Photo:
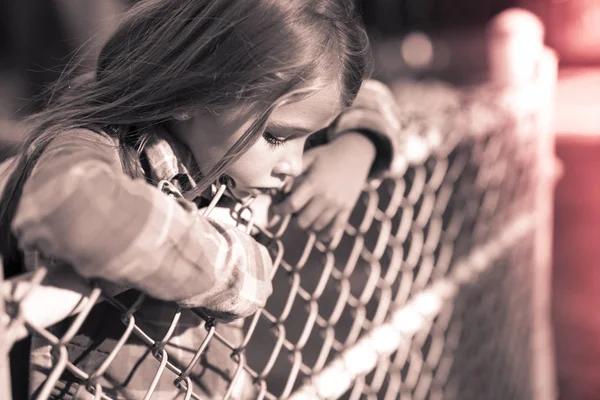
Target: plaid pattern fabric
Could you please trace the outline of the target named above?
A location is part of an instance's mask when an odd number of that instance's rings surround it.
[[[123,174],[117,143],[109,137],[85,129],[62,134],[43,154],[26,184],[12,226],[22,248],[28,252],[39,252],[43,261],[55,269],[67,263],[84,277],[101,279],[109,288],[119,284],[116,293],[128,288],[135,288],[150,295],[136,314],[136,318],[155,339],[164,336],[178,304],[187,308],[201,307],[204,312],[236,318],[248,316],[263,306],[272,290],[270,279],[272,262],[265,248],[244,232],[225,224],[186,210],[171,198],[143,180],[133,180]],[[147,347],[132,336],[102,378],[108,394],[115,398],[142,399],[159,363],[149,353]],[[106,304],[99,304],[69,346],[70,360],[84,370],[93,371],[105,358],[123,329],[117,313]],[[158,129],[146,144],[144,154],[150,167],[148,179],[152,181],[187,179],[189,185],[195,185],[183,160],[189,160],[189,154]],[[197,367],[191,377],[199,391],[209,398],[224,394],[234,367],[226,352],[217,347],[208,350],[207,356]],[[202,320],[190,311],[184,309],[176,332],[166,347],[172,361],[185,366],[190,360],[206,335]],[[51,348],[43,339],[33,336],[32,341],[30,388],[33,393],[42,385],[52,364]],[[65,375],[54,392],[57,399],[85,398],[89,394]],[[179,392],[172,383],[176,376],[166,372],[153,398],[176,398]],[[240,324],[219,325],[220,332],[234,344],[241,337]],[[120,295],[124,303],[130,291]]]
[[[237,318],[250,315],[264,304],[271,291],[270,276],[272,263],[266,249],[245,233],[230,226],[185,210],[175,201],[142,180],[133,180],[123,174],[114,141],[85,129],[66,133],[43,154],[25,186],[13,224],[13,229],[23,249],[37,251],[70,264],[81,275],[88,278],[98,278],[139,289],[158,299],[177,302],[189,308],[202,306]],[[181,174],[189,176],[166,139],[155,134],[148,146],[147,157],[156,178],[172,179]]]

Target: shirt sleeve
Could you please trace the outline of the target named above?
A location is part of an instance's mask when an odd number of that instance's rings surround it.
[[[327,132],[328,139],[331,140],[337,136],[349,132],[359,132],[364,134],[374,143],[377,150],[377,155],[369,177],[378,178],[384,176],[401,176],[406,170],[406,161],[403,150],[406,138],[401,134],[400,113],[393,94],[389,88],[381,82],[370,79],[364,81],[352,105],[341,113]]]
[[[388,86],[376,80],[365,80],[352,106],[343,111],[327,132],[328,141],[345,132],[364,132],[375,144],[378,153],[369,177],[376,178],[397,178],[404,174],[408,166],[423,163],[438,147],[451,145],[457,136],[469,132],[473,135],[484,133],[494,129],[500,129],[508,124],[515,123],[515,115],[505,104],[500,103],[497,91],[486,89],[475,93],[465,92],[452,88],[444,88],[442,98],[451,101],[439,110],[432,110],[431,101],[407,98],[402,103]],[[423,88],[419,85],[418,90],[422,92]],[[419,107],[415,108],[415,103],[419,103]]]
[[[142,180],[133,180],[123,173],[117,149],[111,139],[86,130],[79,130],[63,134],[42,155],[24,186],[12,227],[22,249],[39,251],[44,255],[67,262],[81,275],[87,278],[100,278],[119,284],[133,287],[159,299],[177,302],[184,307],[200,307],[235,318],[248,316],[264,305],[272,290],[271,283],[272,262],[266,249],[250,236],[236,228],[201,216],[198,212],[186,210],[173,199]]]

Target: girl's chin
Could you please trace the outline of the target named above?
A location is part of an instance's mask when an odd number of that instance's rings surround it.
[[[228,190],[229,195],[243,204],[247,204],[250,202],[254,202],[255,199],[266,198],[271,198],[279,192],[275,189],[269,189],[247,188],[235,188],[233,189]]]
[[[234,188],[230,188],[228,191],[231,196],[240,201],[244,202],[256,197],[261,194],[260,191],[253,189],[249,188],[245,188],[238,187]]]

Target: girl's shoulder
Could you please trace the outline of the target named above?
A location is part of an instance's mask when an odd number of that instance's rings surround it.
[[[78,128],[61,132],[57,134],[43,152],[50,156],[58,154],[70,154],[79,159],[86,156],[106,161],[111,163],[122,162],[121,142],[118,138],[110,135],[102,129],[90,128]],[[44,159],[44,154],[40,157]]]
[[[119,139],[106,133],[105,130],[93,128],[77,128],[61,132],[56,137],[51,145],[52,146],[61,146],[76,147],[80,146],[87,147],[95,147],[99,149],[112,150],[117,151],[120,145]]]
[[[100,130],[81,128],[63,131],[55,135],[51,141],[46,145],[40,155],[40,159],[46,159],[54,157],[60,153],[66,153],[72,155],[74,161],[81,158],[84,154],[93,154],[95,158],[99,156],[106,160],[115,161],[120,160],[119,147],[119,140]],[[20,157],[19,155],[14,155],[0,161],[0,194],[6,185],[9,178],[18,166]],[[34,150],[35,143],[31,148],[25,149],[25,156],[30,155]]]
[[[32,173],[43,170],[47,173],[60,172],[55,170],[57,165],[64,167],[78,165],[88,165],[89,162],[100,163],[109,167],[116,172],[124,172],[124,166],[123,153],[118,138],[114,137],[99,129],[78,128],[58,132],[49,140],[42,141],[34,144],[26,157],[33,156],[35,159]],[[34,149],[36,145],[41,147]],[[50,169],[45,167],[51,165]]]
[[[75,159],[82,160],[82,158],[90,157],[98,161],[102,161],[114,167],[116,171],[121,172],[132,178],[145,178],[145,174],[139,156],[139,152],[129,144],[122,142],[119,138],[117,133],[109,134],[106,129],[92,127],[94,128],[82,128],[65,131],[57,136],[50,147],[46,151],[50,153],[54,153],[61,152],[71,154]]]

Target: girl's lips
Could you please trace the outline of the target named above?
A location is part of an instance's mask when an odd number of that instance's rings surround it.
[[[270,196],[274,196],[282,189],[278,188],[269,188],[255,187],[250,189],[254,192],[256,192],[261,194],[265,194]]]
[[[238,186],[237,188],[229,190],[231,194],[240,201],[249,197],[268,196],[272,198],[276,196],[280,195],[283,189],[278,187],[246,187]]]

